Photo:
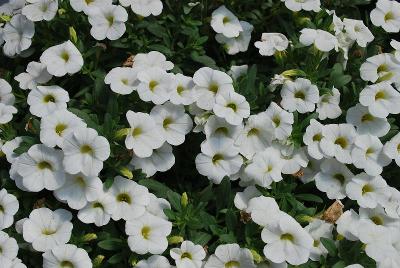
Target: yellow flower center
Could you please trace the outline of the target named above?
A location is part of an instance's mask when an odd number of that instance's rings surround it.
[[[116,200],[119,202],[124,202],[130,204],[131,204],[131,197],[126,193],[121,193],[117,195]]]
[[[83,154],[91,154],[93,153],[93,149],[90,145],[84,144],[86,145],[82,145],[80,149],[80,152]]]
[[[343,137],[340,137],[335,140],[335,144],[340,146],[340,147],[344,149],[346,148],[348,144],[347,139]]]
[[[142,227],[141,233],[144,239],[148,240],[150,235],[151,229],[149,226],[146,226]]]
[[[44,102],[46,103],[53,102],[54,104],[55,100],[55,97],[53,95],[49,94],[47,95],[45,95],[43,99]]]
[[[288,233],[284,233],[286,234],[282,234],[280,238],[282,240],[293,241],[294,239],[293,235]]]
[[[221,160],[223,160],[223,155],[221,154],[215,154],[212,159],[212,163],[215,165],[216,164]]]
[[[42,170],[47,169],[52,170],[52,165],[46,161],[42,161],[38,163],[37,166],[40,170]]]
[[[57,124],[55,128],[55,132],[56,132],[58,136],[61,136],[63,132],[67,127],[67,125],[60,123],[61,124]]]

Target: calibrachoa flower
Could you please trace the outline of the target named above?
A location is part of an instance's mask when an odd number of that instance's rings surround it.
[[[132,93],[136,88],[138,84],[137,81],[138,68],[118,67],[111,69],[110,72],[106,75],[105,80],[104,80],[106,84],[110,84],[110,87],[113,92],[123,95],[127,95]]]
[[[298,111],[300,113],[312,112],[315,108],[315,104],[319,101],[319,94],[317,86],[313,85],[309,80],[301,78],[297,78],[294,82],[288,80],[283,86],[281,93],[282,100],[281,103],[282,107],[290,112]]]
[[[10,237],[9,236],[8,234],[2,231],[0,231],[0,249],[1,247],[0,256],[0,260],[2,264],[3,267],[12,267],[11,264],[12,264],[12,260],[16,258],[19,250],[17,242],[14,238]]]
[[[30,20],[35,22],[44,20],[48,21],[52,20],[55,16],[57,12],[58,6],[58,1],[56,0],[26,0],[29,4],[23,7],[22,10],[22,14],[24,15]]]
[[[325,238],[332,239],[332,237],[333,225],[322,220],[316,219],[309,224],[304,228],[311,235],[314,240],[313,245],[312,249],[311,247],[310,259],[317,261],[320,259],[321,255],[325,257],[328,253],[328,251],[320,241],[321,237]]]
[[[219,117],[225,119],[229,124],[234,125],[239,125],[242,123],[243,119],[249,117],[250,113],[250,104],[246,101],[245,97],[233,91],[224,91],[216,96],[215,104],[213,108],[214,113]]]
[[[13,78],[19,82],[19,87],[22,89],[35,89],[37,85],[44,84],[51,80],[52,76],[52,75],[47,72],[47,68],[45,64],[38,62],[33,61],[28,64],[26,68],[26,72],[21,73]]]
[[[189,241],[183,241],[180,248],[174,248],[170,250],[170,254],[171,256],[175,261],[177,268],[201,268],[203,263],[202,260],[206,257],[206,253],[202,246],[200,245],[195,245],[193,242]]]
[[[385,31],[390,32],[400,32],[400,5],[397,1],[387,0],[378,0],[376,4],[376,9],[372,10],[370,14],[371,22],[376,26],[381,26]]]
[[[210,256],[206,263],[204,267],[207,268],[214,268],[237,267],[243,267],[254,268],[256,267],[253,261],[253,257],[249,249],[244,248],[240,248],[239,244],[225,244],[217,247],[214,254]]]
[[[300,43],[306,46],[314,45],[317,49],[323,52],[328,52],[332,50],[338,50],[338,41],[336,37],[330,33],[326,31],[318,29],[317,30],[308,28],[304,28],[306,29],[301,30],[300,40]]]
[[[69,2],[71,6],[75,11],[80,12],[82,11],[86,13],[92,8],[98,6],[106,5],[110,5],[112,4],[112,0],[88,0],[90,1],[84,0],[70,0]]]
[[[303,10],[310,11],[319,12],[321,8],[320,7],[320,0],[304,0],[300,1],[296,0],[281,0],[285,5],[287,8],[293,11],[298,11]]]
[[[156,16],[160,15],[163,9],[163,5],[162,1],[158,0],[119,0],[120,4],[124,6],[131,6],[133,12],[141,16],[146,17],[152,15]]]
[[[0,192],[0,230],[2,230],[9,227],[13,224],[14,220],[14,216],[17,212],[19,208],[19,203],[17,199],[14,195],[8,193],[6,189],[1,189]]]
[[[215,10],[212,14],[211,26],[214,30],[215,32],[223,34],[226,37],[230,38],[234,37],[238,37],[239,35],[243,30],[242,26],[239,21],[237,17],[229,10],[224,6],[220,6],[219,8]]]
[[[288,112],[284,110],[274,102],[271,102],[270,106],[269,106],[265,112],[272,122],[275,130],[275,137],[279,140],[283,140],[289,137],[292,131],[292,126],[294,122],[294,119],[293,114]]]
[[[277,51],[281,52],[287,49],[289,42],[286,36],[280,33],[263,33],[260,41],[255,42],[255,47],[259,48],[259,53],[263,56],[270,56],[274,55]]]
[[[23,15],[18,14],[18,15],[13,16],[11,20],[7,22],[2,31],[1,37],[4,41],[3,51],[5,55],[10,56],[15,56],[16,54],[20,54],[31,46],[33,37],[35,32],[35,28],[33,22],[29,20]]]
[[[216,35],[216,39],[218,43],[224,44],[224,47],[228,54],[232,55],[236,54],[240,52],[244,52],[248,50],[249,45],[251,38],[251,34],[254,28],[250,23],[244,21],[240,21],[240,26],[241,24],[243,31],[239,32],[239,36],[230,38],[220,33]]]
[[[81,221],[88,224],[93,222],[97,226],[103,226],[109,223],[111,216],[107,211],[112,210],[107,207],[114,204],[111,202],[107,202],[108,197],[109,196],[102,191],[97,192],[95,199],[91,202],[88,202],[86,206],[79,210],[77,217]]]
[[[318,114],[318,118],[321,120],[329,119],[333,119],[337,118],[341,115],[342,111],[339,105],[340,103],[340,93],[338,89],[334,88],[333,87],[332,91],[323,95],[319,98],[319,102],[317,103],[317,107],[316,111]]]
[[[152,255],[152,256],[147,259],[148,260],[143,260],[139,261],[136,265],[137,268],[171,268],[171,266],[167,258],[163,256],[157,255]]]
[[[43,267],[46,268],[71,267],[82,268],[92,268],[92,263],[88,254],[85,250],[77,247],[77,246],[70,244],[60,245],[50,249],[43,254]]]
[[[30,92],[28,96],[27,102],[30,106],[30,112],[34,115],[41,117],[51,114],[58,110],[62,110],[67,108],[67,102],[70,100],[68,92],[62,88],[58,86],[38,86]]]
[[[400,81],[400,65],[396,62],[393,54],[383,53],[367,58],[366,62],[363,63],[360,68],[360,75],[363,80],[373,82],[371,83],[387,82],[391,83]]]

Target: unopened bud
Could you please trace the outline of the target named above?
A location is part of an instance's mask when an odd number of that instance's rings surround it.
[[[132,180],[133,178],[133,173],[128,168],[124,167],[120,169],[120,172],[123,176],[128,178]]]
[[[117,139],[120,139],[128,135],[131,129],[129,128],[123,128],[125,129],[118,130],[115,135],[116,140]]]
[[[93,267],[100,267],[100,266],[105,258],[105,256],[101,255],[97,255],[93,260]]]
[[[184,192],[181,197],[181,203],[182,207],[186,207],[188,204],[188,197],[186,192]]]
[[[94,233],[87,233],[89,234],[85,234],[82,238],[82,241],[87,242],[91,242],[89,241],[95,240],[97,239],[97,235]]]
[[[77,39],[78,41],[77,35],[75,29],[71,26],[69,27],[69,31],[70,39],[74,42],[72,43],[77,43]]]
[[[178,244],[182,243],[184,240],[184,238],[180,236],[171,236],[169,237],[168,238],[168,243],[169,245]]]
[[[263,257],[256,251],[253,249],[250,250],[253,257],[255,263],[261,263],[263,261]]]

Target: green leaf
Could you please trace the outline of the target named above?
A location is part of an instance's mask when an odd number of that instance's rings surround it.
[[[109,258],[107,262],[111,264],[117,264],[122,262],[125,257],[125,254],[121,252],[116,254],[115,254]]]
[[[336,263],[331,267],[334,268],[342,268],[346,267],[346,265],[344,261],[340,261]]]
[[[167,193],[167,198],[170,203],[172,207],[173,208],[177,210],[177,211],[181,211],[181,204],[180,199],[181,201],[181,197],[178,193],[171,191],[173,190],[169,190]]]
[[[230,231],[234,231],[236,230],[237,222],[237,217],[233,211],[234,210],[229,209],[226,214],[225,217],[226,226],[227,226]]]
[[[167,193],[173,190],[171,190],[171,189],[162,183],[159,182],[153,179],[143,179],[138,181],[138,183],[146,187],[157,196],[163,198],[167,198]]]
[[[101,248],[106,250],[115,251],[122,248],[124,245],[124,244],[123,240],[116,238],[111,238],[98,242],[99,243],[97,245]]]
[[[311,194],[296,194],[295,197],[300,200],[306,201],[319,203],[323,203],[323,199],[318,196]]]
[[[320,240],[323,245],[327,250],[330,256],[336,256],[338,251],[336,246],[333,240],[327,238],[321,237]]]
[[[191,237],[191,241],[196,244],[205,245],[211,240],[212,236],[210,234],[203,232],[195,232]]]

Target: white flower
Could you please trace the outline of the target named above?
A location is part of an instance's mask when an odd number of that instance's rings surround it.
[[[50,249],[43,254],[43,268],[56,268],[63,267],[68,268],[66,267],[81,268],[92,268],[92,262],[87,252],[83,249],[77,247],[77,246],[70,244],[66,244],[64,245],[60,245]]]
[[[280,1],[285,2],[285,6],[289,9],[296,12],[302,10],[318,12],[321,10],[320,4],[320,0],[300,0],[302,1],[296,0],[282,0]]]
[[[11,86],[6,80],[2,79],[0,79],[0,103],[11,106],[14,105],[15,99],[14,95],[13,95]]]
[[[80,52],[71,41],[68,40],[64,43],[47,48],[41,55],[40,60],[43,63],[47,66],[47,71],[51,74],[58,77],[65,76],[63,75],[77,73],[82,68],[83,64],[83,60],[82,56]]]
[[[196,103],[199,108],[206,110],[212,110],[215,104],[216,96],[222,92],[228,91],[234,91],[232,78],[227,74],[218,70],[214,70],[208,67],[203,67],[195,72],[193,79],[195,85],[196,97],[197,101]]]
[[[193,242],[189,241],[183,241],[180,248],[174,248],[170,250],[170,256],[175,260],[176,266],[178,268],[201,268],[203,263],[202,260],[206,257],[206,253],[202,246],[200,245],[195,245]]]
[[[79,12],[83,11],[86,15],[90,9],[97,6],[101,6],[103,5],[108,6],[112,4],[112,0],[70,0],[69,2],[71,6],[75,11]]]
[[[343,164],[333,159],[327,159],[322,162],[320,168],[322,170],[315,175],[315,180],[316,186],[321,192],[326,192],[329,199],[342,199],[346,197],[345,189],[347,184],[354,176],[352,172]]]
[[[62,201],[66,201],[70,208],[78,210],[84,207],[90,201],[94,201],[102,190],[103,186],[102,181],[98,177],[94,176],[86,176],[81,173],[73,175],[68,174],[65,181],[64,185],[60,188],[54,191],[54,194],[57,199]]]
[[[307,262],[313,245],[313,239],[307,231],[303,229],[297,221],[285,213],[281,212],[279,219],[273,224],[264,227],[261,234],[262,239],[266,244],[263,251],[265,256],[272,261],[276,263],[281,263],[285,261],[293,265],[298,265]]]
[[[244,31],[243,30],[242,26],[239,21],[237,17],[229,10],[223,5],[217,9],[213,11],[212,16],[211,22],[211,26],[215,32],[222,34],[226,37],[230,38],[237,37],[239,36],[240,32]]]
[[[320,142],[320,148],[323,153],[324,154],[329,157],[336,157],[337,160],[342,163],[348,164],[352,163],[351,152],[357,134],[353,125],[349,124],[341,124],[337,125],[335,124],[323,126],[322,134],[322,138]]]
[[[325,156],[324,155],[320,146],[320,143],[323,137],[323,130],[324,126],[320,123],[314,119],[312,119],[311,118],[309,126],[306,128],[306,132],[303,136],[303,141],[307,146],[307,150],[309,155],[314,158],[319,160],[323,158]]]
[[[151,116],[147,114],[139,112],[137,113],[130,111],[128,111],[126,115],[130,127],[128,135],[126,137],[125,144],[128,149],[132,149],[137,156],[142,158],[151,156],[153,150],[161,147],[165,140],[165,139],[160,132],[162,131]]]
[[[19,14],[14,16],[13,16],[11,20],[7,22],[3,29],[2,38],[5,42],[3,47],[3,51],[6,56],[14,56],[17,54],[21,54],[21,52],[27,50],[31,45],[33,36],[35,32],[34,23],[26,18],[25,16]]]
[[[249,201],[255,197],[258,197],[262,195],[257,189],[255,186],[247,186],[243,192],[237,192],[234,198],[234,203],[236,208],[240,210],[248,211],[249,205]]]
[[[219,245],[216,249],[214,254],[210,256],[203,268],[230,268],[239,267],[252,268],[256,268],[256,265],[254,264],[252,255],[250,251],[246,248],[242,248],[237,244],[222,244],[224,245]]]
[[[194,91],[194,83],[192,78],[178,73],[179,74],[176,74],[174,79],[176,84],[176,88],[170,92],[170,100],[173,104],[178,105],[188,105],[192,104],[195,100]]]
[[[154,120],[159,127],[162,136],[164,136],[167,142],[172,145],[176,146],[182,144],[185,140],[185,135],[189,133],[192,128],[193,123],[189,115],[185,113],[184,107],[182,106],[175,105],[169,102],[162,105],[154,106],[150,113],[150,115]]]
[[[160,15],[163,9],[163,5],[162,1],[158,0],[119,0],[120,4],[124,6],[128,6],[130,5],[134,13],[141,16],[146,17],[152,15],[156,16]]]
[[[372,176],[376,176],[382,173],[383,167],[389,165],[392,160],[386,156],[383,151],[383,146],[381,142],[378,137],[366,134],[368,135],[361,135],[357,136],[354,143],[354,147],[351,153],[353,163],[356,167],[360,169],[364,169],[367,174]]]
[[[5,124],[11,121],[13,117],[13,114],[17,113],[17,109],[14,106],[6,105],[2,103],[0,103],[0,124]]]
[[[89,23],[90,23],[92,27],[90,31],[91,35],[97,40],[102,40],[106,39],[113,40],[117,40],[125,33],[126,29],[125,23],[128,18],[128,14],[126,10],[121,6],[117,5],[97,5],[99,6],[92,7],[87,11]]]
[[[398,133],[398,134],[391,138],[391,140],[386,143],[384,147],[384,153],[389,157],[392,159],[394,159],[397,165],[400,166],[400,149],[399,151],[400,145],[400,133]],[[6,146],[6,143],[3,147],[3,152],[4,150],[4,146]]]
[[[28,151],[20,156],[15,163],[17,168],[16,171],[22,178],[23,186],[30,191],[38,192],[44,189],[53,190],[60,188],[65,183],[65,172],[62,165],[63,155],[61,151],[46,146],[42,144],[35,144]]]
[[[400,93],[391,86],[389,82],[382,82],[374,85],[370,85],[363,89],[360,93],[359,101],[363,106],[367,106],[370,114],[379,118],[386,118],[390,114],[400,114]]]
[[[0,7],[0,13],[3,14],[12,16],[13,15],[18,14],[22,11],[21,10],[26,3],[26,0],[9,0],[6,2],[2,3],[2,4]]]
[[[303,183],[307,183],[313,181],[314,181],[315,176],[320,170],[320,166],[322,162],[322,160],[318,160],[311,157],[309,160],[307,167],[303,169],[303,173],[301,177],[300,175],[300,179]]]
[[[376,9],[372,10],[370,14],[371,22],[376,26],[381,27],[387,32],[391,33],[395,33],[400,31],[400,5],[397,1],[385,0],[378,0],[376,4]]]
[[[15,153],[14,152],[15,149],[19,147],[20,143],[22,142],[22,138],[21,137],[17,137],[9,141],[5,142],[1,148],[1,150],[6,156],[8,162],[12,164],[17,158],[19,155]]]
[[[235,141],[235,145],[240,147],[239,152],[247,158],[251,159],[256,152],[260,152],[267,148],[275,137],[274,131],[273,124],[271,120],[266,113],[262,113],[250,116],[243,130],[240,134]]]
[[[361,20],[357,20],[349,19],[345,18],[343,21],[344,25],[344,28],[346,32],[351,39],[356,40],[359,46],[362,47],[366,47],[368,43],[372,42],[374,39],[374,37],[370,30],[365,26],[363,21]]]
[[[275,54],[278,50],[280,52],[286,50],[289,44],[289,42],[286,36],[280,33],[263,33],[260,41],[255,42],[255,48],[256,46],[259,50],[260,55],[265,56],[271,56]]]
[[[170,97],[170,92],[174,89],[175,85],[174,80],[174,76],[160,68],[156,67],[151,67],[153,68],[148,68],[139,72],[138,77],[139,83],[137,87],[137,91],[141,100],[147,102],[151,101],[155,104],[162,104],[167,101]]]
[[[373,224],[377,226],[390,227],[390,229],[399,228],[400,228],[400,223],[398,219],[388,216],[383,207],[379,204],[374,208],[373,209],[369,208],[364,208],[360,207],[359,212],[360,217],[360,221],[362,221],[362,223]]]
[[[317,29],[318,30],[307,28],[300,30],[301,34],[299,38],[300,43],[306,46],[314,45],[317,49],[323,52],[328,52],[334,49],[337,51],[338,49],[338,41],[336,37],[330,33],[326,31]]]
[[[225,176],[229,176],[234,174],[238,172],[243,162],[242,158],[239,154],[239,150],[233,143],[232,139],[212,137],[201,144],[201,153],[197,155],[195,161],[197,170],[200,174],[208,177],[213,183],[219,184]]]
[[[283,179],[281,174],[284,162],[281,158],[280,152],[272,147],[270,147],[265,150],[261,152],[259,152],[254,155],[252,163],[245,167],[245,171],[246,175],[253,179],[257,185],[264,187],[269,187],[273,181],[277,182]]]
[[[239,125],[242,123],[243,119],[249,117],[250,113],[250,106],[245,97],[233,91],[223,91],[217,95],[215,100],[215,104],[213,110],[216,116],[223,118],[231,125]]]
[[[151,51],[148,53],[138,53],[138,54],[134,56],[134,61],[132,67],[133,68],[140,68],[144,69],[148,68],[157,67],[163,69],[164,71],[168,71],[172,69],[173,69],[174,65],[172,62],[166,60],[166,56],[161,53],[157,51]]]
[[[66,171],[71,174],[76,174],[80,172],[88,176],[97,176],[103,167],[103,163],[110,155],[110,146],[106,138],[98,135],[94,129],[86,128],[79,128],[65,137],[64,136],[64,141],[61,147],[63,151],[64,155],[63,165]]]
[[[264,227],[268,225],[276,222],[279,217],[281,212],[277,203],[275,199],[270,197],[266,197],[261,195],[262,196],[251,198],[248,205],[247,212],[251,212],[251,217],[254,222],[259,225]]]
[[[358,214],[352,209],[344,212],[339,218],[336,222],[337,228],[337,232],[348,240],[352,241],[356,241],[359,240],[358,237],[359,223],[360,219]]]
[[[142,158],[134,155],[130,163],[134,169],[141,169],[143,173],[144,173],[149,177],[153,176],[156,172],[161,171],[159,172],[164,172],[170,169],[175,163],[175,158],[172,151],[172,147],[168,143],[164,143],[160,148],[154,149],[152,155],[148,157]]]
[[[172,223],[166,220],[152,215],[153,214],[145,213],[143,216],[138,218],[134,221],[127,221],[125,230],[128,237],[128,244],[131,250],[136,253],[141,254],[151,253],[152,254],[160,254],[164,252],[168,247],[168,243],[167,236],[171,233],[172,227]]]
[[[324,221],[319,219],[315,219],[309,224],[304,228],[312,237],[314,239],[313,246],[311,249],[310,259],[314,261],[319,261],[322,254],[325,258],[328,253],[327,249],[324,247],[320,240],[321,237],[332,239],[332,237],[333,225]]]
[[[393,39],[392,39],[390,43],[390,45],[391,45],[393,49],[395,49],[394,53],[396,60],[400,62],[400,42]]]
[[[171,209],[171,206],[169,202],[165,199],[161,198],[157,198],[154,194],[150,193],[149,194],[150,198],[150,202],[146,207],[146,212],[158,217],[168,220],[168,217],[165,215],[164,210],[165,209]]]
[[[106,202],[108,197],[103,191],[98,192],[96,197],[93,201],[88,203],[86,206],[79,210],[77,217],[81,221],[86,224],[93,223],[97,226],[102,226],[106,225],[110,221],[111,215],[106,211],[112,210],[107,207],[114,204]]]
[[[339,105],[340,101],[340,94],[339,90],[333,87],[332,92],[327,93],[321,96],[318,101],[317,106],[316,112],[318,113],[318,117],[320,120],[324,120],[328,118],[330,119],[334,119],[340,116],[342,112],[342,111]]]
[[[23,7],[22,10],[22,14],[26,16],[28,19],[35,22],[45,20],[45,21],[49,21],[53,19],[57,13],[58,7],[58,1],[56,0],[26,0],[29,4]]]
[[[0,261],[2,265],[2,267],[7,268],[11,268],[12,260],[16,258],[19,250],[17,242],[14,238],[10,237],[9,236],[8,234],[2,231],[0,231],[0,249],[1,247],[0,256]]]
[[[281,106],[286,110],[290,112],[298,111],[300,113],[305,113],[314,111],[315,105],[319,100],[319,92],[317,86],[312,84],[309,80],[301,78],[297,78],[294,82],[288,80],[283,86],[281,92],[282,101],[281,102]]]
[[[37,85],[44,84],[51,80],[52,76],[47,71],[46,65],[42,63],[33,61],[27,65],[26,72],[21,73],[14,78],[15,80],[19,82],[19,87],[22,89],[35,89]]]
[[[360,68],[360,74],[361,78],[365,81],[369,81],[373,83],[378,83],[384,81],[391,82],[389,83],[396,82],[400,82],[400,65],[396,62],[393,54],[383,53],[367,58],[366,62],[363,63]]]
[[[135,267],[140,268],[171,268],[171,266],[167,258],[163,256],[157,255],[153,255],[146,260],[142,260],[137,263]]]
[[[238,66],[234,65],[233,64],[228,72],[228,73],[234,80],[238,80],[241,77],[247,73],[248,69],[248,65],[240,65]]]
[[[351,179],[346,186],[346,192],[348,197],[353,200],[356,200],[359,206],[365,208],[375,208],[379,204],[384,204],[388,199],[389,195],[387,190],[388,188],[386,181],[379,175],[375,177],[365,174],[367,173],[362,173],[357,175]]]
[[[379,118],[374,116],[369,112],[368,108],[360,104],[356,104],[356,106],[352,107],[347,110],[346,117],[346,121],[350,124],[354,125],[357,129],[357,133],[361,134],[368,134],[373,135],[379,137],[383,137],[388,133],[390,129],[390,125],[386,118]]]
[[[1,189],[0,192],[0,230],[2,230],[9,227],[13,224],[14,220],[14,216],[17,212],[19,208],[19,203],[17,199],[14,195],[8,193],[6,189]]]
[[[28,267],[24,264],[23,264],[21,260],[17,258],[16,258],[12,260],[12,266],[10,267],[15,268],[26,268]]]
[[[107,203],[106,210],[107,213],[111,214],[113,220],[117,221],[121,219],[121,218],[128,221],[136,221],[145,214],[145,207],[149,204],[150,200],[149,193],[147,188],[131,180],[126,179],[120,176],[116,176],[112,185],[107,191],[108,197],[105,202]]]
[[[207,138],[220,136],[221,137],[236,139],[240,133],[243,129],[243,125],[237,125],[237,126],[229,124],[226,120],[215,115],[211,115],[204,126],[204,132]]]
[[[41,117],[52,114],[58,110],[62,110],[67,108],[67,102],[69,102],[69,95],[67,91],[62,88],[58,86],[37,86],[37,88],[32,90],[28,95],[27,102],[30,106],[29,111],[34,115]]]
[[[38,251],[44,252],[52,249],[56,246],[60,246],[65,244],[70,240],[73,224],[69,221],[72,219],[72,215],[69,211],[62,209],[58,209],[54,211],[47,208],[39,208],[33,210],[30,214],[28,219],[23,222],[23,237],[26,242],[32,243],[33,248]]]
[[[229,55],[233,55],[238,53],[247,51],[251,38],[251,34],[254,28],[250,23],[244,21],[240,21],[240,26],[241,24],[243,31],[239,32],[239,36],[230,38],[220,33],[216,35],[216,39],[218,43],[223,44],[225,49]]]
[[[281,147],[280,152],[281,150],[281,156],[283,164],[282,173],[285,174],[294,174],[298,172],[302,168],[303,168],[307,167],[308,161],[304,148],[296,148],[295,149],[293,145],[286,146],[288,145],[281,146],[283,145],[278,144],[278,148]],[[276,146],[276,142],[274,145]]]

